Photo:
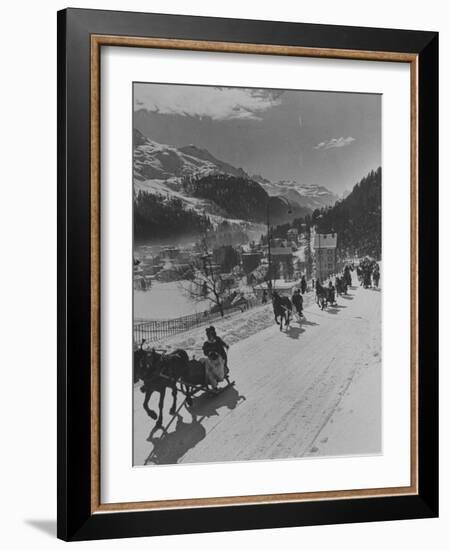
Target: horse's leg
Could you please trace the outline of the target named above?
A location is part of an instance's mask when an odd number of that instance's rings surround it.
[[[281,332],[283,328],[283,324],[284,314],[281,314],[280,317],[280,330]]]
[[[163,422],[163,410],[166,388],[165,386],[160,390],[159,409],[159,414],[158,419],[156,425],[157,427],[161,427]]]
[[[186,383],[186,401],[189,407],[191,407],[193,403],[191,395],[191,391],[188,385]]]
[[[229,369],[227,364],[225,364],[224,369],[225,375],[224,373],[224,378],[226,381],[229,386],[231,382],[230,383],[229,373]]]
[[[177,399],[177,389],[176,384],[175,382],[172,386],[172,390],[173,402],[172,406],[169,412],[170,412],[171,415],[174,415],[176,411]]]
[[[275,313],[274,317],[276,324],[279,325],[280,324],[277,319],[278,317]]]
[[[157,417],[156,413],[148,407],[148,404],[151,396],[153,392],[153,390],[147,390],[145,394],[145,396],[143,406],[148,415],[149,416],[153,419],[156,419]]]

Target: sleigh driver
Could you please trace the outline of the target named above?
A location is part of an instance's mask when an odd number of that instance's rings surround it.
[[[292,302],[295,308],[297,314],[300,320],[303,316],[303,297],[300,292],[300,289],[296,288],[292,296]]]
[[[214,388],[216,388],[218,383],[222,381],[225,377],[228,381],[228,374],[229,370],[227,364],[227,355],[226,351],[229,347],[216,333],[215,327],[211,326],[206,329],[207,340],[203,343],[203,352],[205,357],[202,360],[205,364],[207,378],[210,385]]]

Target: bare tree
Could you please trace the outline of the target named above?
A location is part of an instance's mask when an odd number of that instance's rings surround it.
[[[212,256],[208,251],[205,237],[203,244],[204,253],[200,258],[198,262],[192,262],[189,267],[187,279],[191,287],[183,286],[183,290],[194,300],[208,300],[214,304],[218,309],[222,317],[224,316],[224,300],[227,289],[221,276],[220,269],[213,264]]]

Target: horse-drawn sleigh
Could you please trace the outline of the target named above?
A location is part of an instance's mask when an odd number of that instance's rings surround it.
[[[336,305],[336,289],[333,287],[326,287],[321,285],[318,280],[316,283],[316,302],[319,307],[323,310],[330,305]]]
[[[303,307],[298,304],[300,303],[295,304],[289,297],[280,295],[277,291],[273,291],[272,298],[273,311],[276,324],[280,326],[280,331],[282,331],[284,322],[286,329],[289,329],[292,318],[297,322],[301,323],[303,319]]]
[[[153,348],[149,350],[144,349],[145,339],[134,353],[134,382],[142,381],[143,383],[140,389],[144,395],[143,406],[148,415],[157,422],[155,427],[161,427],[163,423],[163,413],[166,391],[171,390],[173,402],[169,411],[170,415],[175,415],[177,410],[177,400],[178,392],[182,393],[185,398],[183,402],[189,406],[193,403],[192,398],[199,393],[215,395],[234,385],[234,381],[230,381],[228,368],[223,357],[214,351],[199,359],[194,358],[190,359],[185,350],[179,349],[169,353],[165,350],[157,350]],[[150,398],[154,392],[158,392],[160,396],[159,401],[159,412],[158,416],[149,406]],[[225,380],[225,385],[219,386]]]

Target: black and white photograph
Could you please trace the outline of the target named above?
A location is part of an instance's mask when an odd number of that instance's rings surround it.
[[[381,409],[382,346],[381,342],[382,264],[382,240],[381,95],[375,94],[204,86],[134,82],[133,87],[133,342],[134,466],[381,454],[382,450]]]
[[[26,1],[3,6],[2,113],[2,313],[2,540],[5,549],[59,550],[63,542],[83,542],[83,550],[98,550],[102,540],[109,550],[152,550],[309,549],[382,550],[396,546],[419,550],[433,542],[438,550],[450,539],[450,402],[444,389],[450,385],[449,292],[444,289],[450,268],[450,184],[450,133],[441,121],[449,120],[450,72],[450,32],[444,2],[407,5],[381,0],[372,9],[362,2],[250,2],[78,0],[72,8],[60,0],[42,3]]]

